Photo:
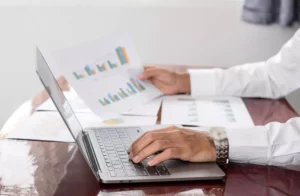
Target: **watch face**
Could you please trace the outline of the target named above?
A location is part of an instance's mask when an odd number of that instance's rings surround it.
[[[214,140],[223,140],[227,138],[227,134],[226,133],[225,128],[221,127],[214,127],[210,129],[209,132],[209,136]]]

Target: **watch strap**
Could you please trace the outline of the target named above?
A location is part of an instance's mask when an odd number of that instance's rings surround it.
[[[216,163],[220,165],[227,165],[229,161],[229,143],[226,132],[225,128],[219,127],[214,127],[209,130],[209,136],[211,140],[212,140],[215,146],[216,150]]]

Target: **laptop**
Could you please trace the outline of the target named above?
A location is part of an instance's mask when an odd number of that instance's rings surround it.
[[[111,127],[92,127],[83,129],[81,125],[58,84],[54,76],[38,48],[37,47],[36,68],[37,73],[40,79],[50,96],[68,129],[76,142],[79,149],[98,181],[104,183],[127,183],[148,182],[171,181],[213,180],[223,179],[225,176],[224,172],[214,163],[194,163],[177,160],[169,160],[152,167],[148,166],[147,161],[152,157],[149,157],[141,163],[137,164],[133,163],[129,158],[127,151],[132,142],[147,130],[160,128],[159,125],[150,127],[137,126]]]

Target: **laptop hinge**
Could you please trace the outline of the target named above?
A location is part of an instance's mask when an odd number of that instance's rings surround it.
[[[99,179],[100,179],[100,176],[98,172],[100,170],[101,174],[102,172],[102,171],[99,165],[94,151],[92,147],[92,145],[89,138],[87,133],[83,131],[82,133],[82,137],[83,141],[88,157],[90,163],[94,173],[96,174]]]

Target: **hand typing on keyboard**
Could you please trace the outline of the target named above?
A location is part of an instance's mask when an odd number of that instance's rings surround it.
[[[192,130],[180,128],[173,126],[163,129],[151,131],[145,133],[132,143],[128,151],[130,153],[129,157],[133,162],[138,163],[142,161],[146,158],[155,153],[160,151],[162,151],[147,162],[148,166],[153,166],[158,164],[166,160],[171,159],[180,159],[185,161],[198,162],[211,162],[216,160],[216,152],[215,148],[213,144],[210,140],[205,132],[194,131]]]

